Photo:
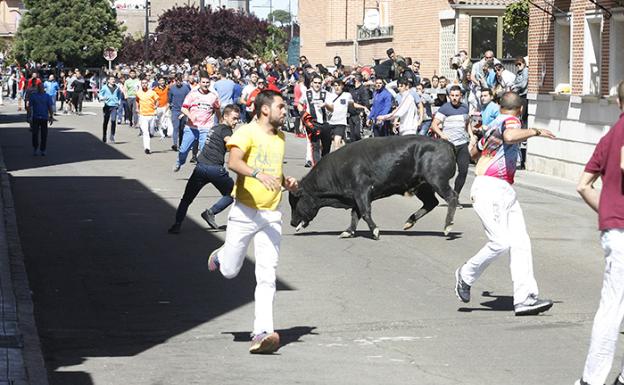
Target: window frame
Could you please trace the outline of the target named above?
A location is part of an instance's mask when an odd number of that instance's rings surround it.
[[[555,21],[555,27],[554,34],[555,38],[554,45],[554,59],[553,63],[554,67],[553,80],[553,84],[555,91],[560,85],[567,84],[571,90],[573,74],[572,75],[573,61],[573,31],[572,14],[568,13],[557,17]],[[557,69],[563,67],[559,60],[558,49],[560,45],[559,30],[559,25],[565,25],[569,28],[568,61],[568,83],[558,82],[558,77],[559,73]]]

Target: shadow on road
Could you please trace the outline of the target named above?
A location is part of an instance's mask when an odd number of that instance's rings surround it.
[[[114,147],[104,144],[90,133],[76,131],[53,124],[49,129],[47,144],[47,157],[32,156],[31,132],[27,126],[17,127],[1,127],[2,133],[3,152],[6,160],[8,170],[13,171],[43,167],[94,160],[109,160],[132,159],[117,151]]]
[[[495,295],[488,291],[485,291],[481,293],[483,297],[492,298],[491,300],[479,303],[484,307],[475,308],[471,308],[463,307],[458,309],[459,312],[487,311],[514,311],[513,296],[501,295]]]
[[[406,230],[380,230],[380,236],[436,236],[445,237],[443,231],[428,231]],[[341,231],[307,231],[293,234],[295,236],[300,237],[326,235],[333,235],[337,237],[343,232]],[[366,230],[356,231],[355,238],[367,238],[372,239],[372,235],[370,231]],[[463,232],[450,232],[447,237],[448,240],[461,239]]]
[[[280,338],[280,349],[289,344],[294,343],[301,342],[300,338],[306,335],[319,335],[313,331],[317,328],[316,327],[304,326],[299,326],[286,329],[274,330],[279,334]],[[221,334],[230,334],[234,337],[233,341],[238,342],[251,342],[251,331],[243,331],[241,332],[224,332]]]
[[[221,240],[190,220],[185,221],[181,235],[168,235],[167,229],[174,217],[174,208],[139,182],[115,177],[14,177],[11,181],[15,200],[19,230],[34,301],[37,323],[51,382],[58,385],[89,385],[93,383],[88,373],[72,368],[91,357],[115,357],[136,355],[221,315],[253,301],[255,282],[253,263],[246,262],[237,278],[229,282],[217,274],[209,273],[206,265],[208,252],[221,245]],[[299,336],[311,332],[312,327],[285,330],[285,342],[298,340]],[[6,157],[10,168],[19,167],[23,157]],[[293,290],[287,284],[278,281],[278,290]]]

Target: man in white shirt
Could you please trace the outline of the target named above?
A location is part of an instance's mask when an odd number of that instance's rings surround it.
[[[252,72],[249,77],[249,81],[246,86],[242,89],[240,100],[240,104],[246,105],[246,117],[242,117],[244,121],[251,121],[253,114],[253,103],[247,103],[251,94],[257,87],[259,77],[256,72]]]
[[[331,130],[331,134],[333,138],[333,148],[336,150],[343,146],[347,124],[348,109],[350,105],[358,109],[368,110],[365,106],[355,103],[351,94],[344,91],[344,82],[338,79],[333,81],[332,85],[334,89],[334,93],[330,94],[327,98],[327,110],[331,112],[328,122]]]
[[[417,134],[418,127],[421,125],[423,117],[423,107],[420,101],[416,101],[410,91],[410,82],[406,79],[400,79],[398,82],[398,90],[401,97],[401,101],[398,107],[388,114],[379,116],[377,118],[377,122],[380,123],[387,120],[399,120],[399,127],[398,131],[399,135],[413,135]]]

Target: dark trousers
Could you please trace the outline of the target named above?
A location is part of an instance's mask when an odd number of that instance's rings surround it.
[[[127,97],[126,101],[128,108],[126,111],[126,120],[129,120],[130,124],[128,124],[132,127],[137,125],[138,124],[137,120],[134,119],[136,115],[138,120],[138,116],[136,110],[136,97]]]
[[[120,105],[118,108],[117,115],[117,123],[120,124],[124,123],[125,118],[126,120],[128,108],[127,102],[124,98],[124,100],[121,100]]]
[[[103,139],[107,138],[106,137],[109,120],[111,125],[111,135],[114,136],[116,131],[117,116],[118,110],[118,106],[104,106],[103,110],[104,114],[103,129]]]
[[[185,117],[179,119],[181,112],[172,110],[171,112],[172,130],[172,135],[174,139],[177,139],[177,141],[174,140],[176,145],[180,146],[182,142],[183,135],[185,124],[186,126],[187,118]],[[196,155],[197,153],[195,145],[193,154]]]
[[[461,145],[455,146],[456,154],[456,160],[458,172],[454,185],[454,192],[460,193],[465,183],[469,167],[470,161],[470,155],[467,143]]]
[[[84,92],[74,92],[72,96],[72,104],[74,105],[75,111],[80,113],[82,112],[82,108],[84,96]]]
[[[373,124],[373,136],[375,137],[388,136],[392,135],[392,132],[390,126],[390,122],[386,121],[385,121],[380,124],[374,123]]]
[[[323,157],[329,153],[331,149],[332,138],[331,133],[331,127],[327,124],[319,124],[314,126],[320,133],[319,135],[315,135],[311,137],[312,153],[315,165]]]
[[[231,194],[234,185],[234,181],[229,175],[224,166],[206,165],[198,163],[193,172],[186,185],[184,193],[176,212],[176,223],[182,223],[186,215],[190,205],[205,185],[212,183],[223,196],[209,209],[213,214],[217,214],[227,208],[233,201]]]
[[[526,96],[521,96],[523,103],[523,110],[521,118],[522,128],[528,128],[528,100]],[[521,142],[520,159],[520,168],[524,170],[525,166],[527,149],[527,141]]]
[[[359,113],[355,114],[353,114],[348,117],[348,123],[350,131],[350,142],[354,142],[360,140],[361,140],[362,119]]]
[[[36,118],[32,120],[32,145],[35,151],[39,150],[43,152],[46,151],[47,144],[48,126],[48,119],[36,119]]]

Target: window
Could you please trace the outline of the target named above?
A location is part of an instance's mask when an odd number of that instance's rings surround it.
[[[583,88],[583,93],[589,95],[600,95],[600,74],[601,70],[600,66],[601,54],[601,27],[602,17],[599,15],[591,15],[586,17],[584,40],[584,65]]]
[[[555,24],[555,42],[554,83],[556,92],[569,93],[570,91],[570,78],[571,46],[571,32],[570,19],[567,15],[562,17],[558,17]]]
[[[624,80],[624,13],[614,14],[611,23],[611,41],[609,45],[610,53],[610,68],[609,81],[610,95],[615,95],[617,91],[617,86],[620,81]]]
[[[499,17],[471,17],[471,55],[473,59],[478,59],[488,50],[494,51],[496,57],[497,51]]]
[[[528,29],[520,35],[513,38],[504,31],[503,25],[502,16],[471,16],[471,22],[470,40],[471,44],[470,54],[473,59],[478,59],[488,50],[494,51],[496,57],[500,59],[512,59],[518,56],[527,56]]]

